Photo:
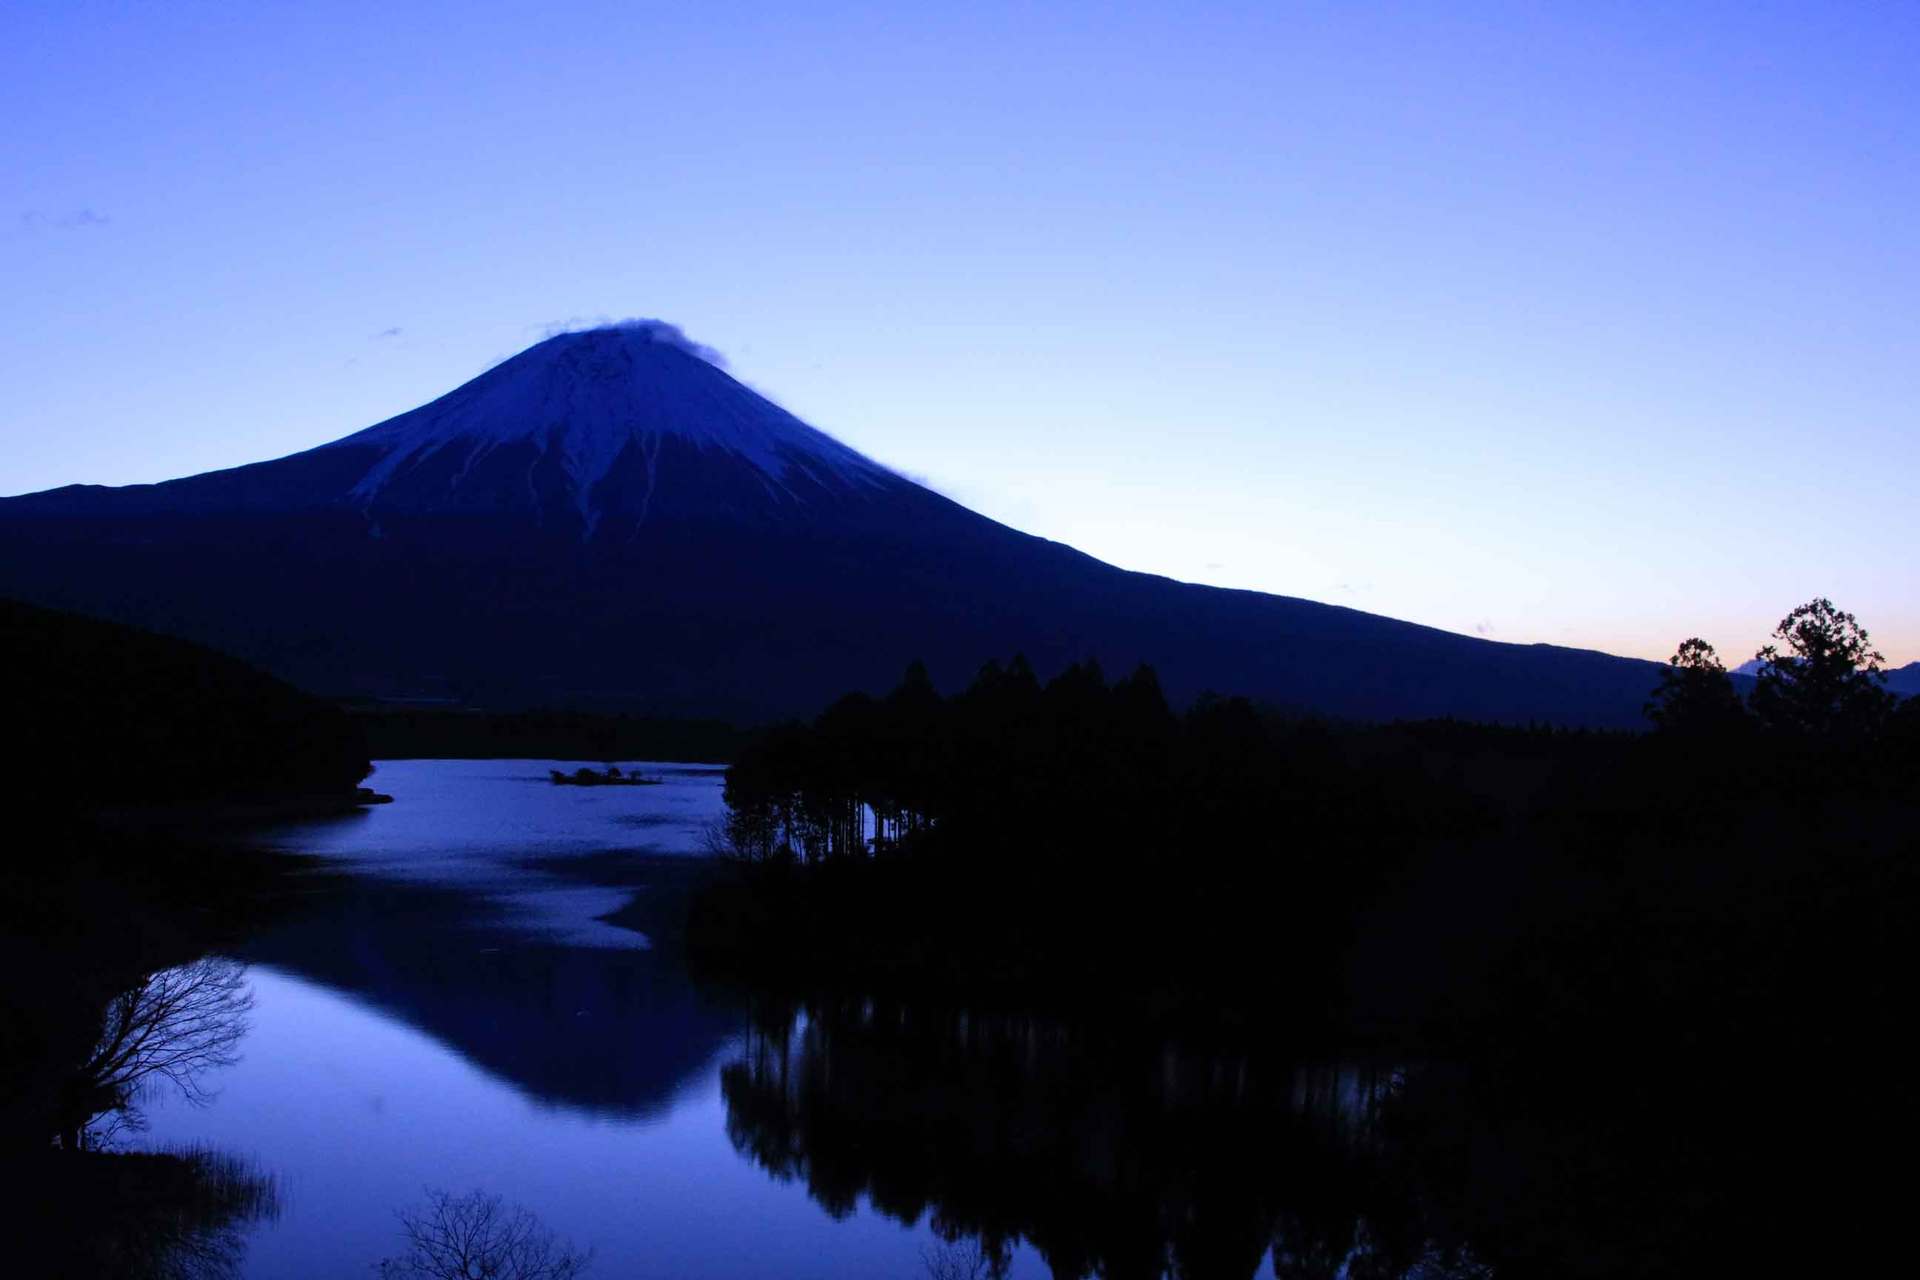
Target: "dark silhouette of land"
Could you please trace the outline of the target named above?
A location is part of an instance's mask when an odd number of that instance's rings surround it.
[[[1448,868],[1511,901],[1507,935],[1567,894],[1595,902],[1610,878],[1661,865],[1700,882],[1701,901],[1745,902],[1757,876],[1794,869],[1840,884],[1865,869],[1833,826],[1837,817],[1872,846],[1901,840],[1915,788],[1920,705],[1887,694],[1864,631],[1824,600],[1789,616],[1749,701],[1741,698],[1709,646],[1689,640],[1648,696],[1653,734],[1595,733],[1434,722],[1359,726],[1287,716],[1239,699],[1206,698],[1176,715],[1146,667],[1110,684],[1095,663],[1079,664],[1043,685],[1023,660],[989,665],[961,695],[942,699],[918,664],[886,698],[847,695],[812,722],[773,729],[728,768],[726,845],[737,871],[696,903],[691,941],[710,960],[969,990],[1058,986],[1079,998],[1119,996],[1143,1008],[1220,1008],[1331,991],[1318,968],[1348,949],[1359,914],[1391,898],[1392,887]]]
[[[347,707],[365,734],[371,757],[380,760],[421,758],[590,760],[595,761],[632,760],[705,763],[727,763],[754,736],[752,731],[719,721],[556,710],[501,712],[469,708],[418,708],[355,702]]]
[[[1145,667],[1114,681],[1089,661],[1043,681],[1017,657],[948,697],[919,666],[885,697],[850,694],[813,720],[767,731],[739,750],[727,777],[726,858],[674,873],[612,854],[567,873],[650,886],[619,918],[649,933],[655,952],[595,953],[551,945],[446,949],[492,927],[472,901],[426,886],[360,887],[260,853],[96,820],[103,783],[126,777],[115,798],[204,804],[291,793],[352,797],[366,765],[354,717],[196,647],[24,607],[6,613],[18,721],[13,840],[0,871],[0,1164],[39,1226],[17,1244],[28,1269],[81,1276],[161,1273],[184,1253],[215,1275],[238,1265],[241,1224],[273,1209],[271,1182],[208,1153],[130,1158],[98,1149],[145,1079],[184,1084],[235,1049],[246,1017],[222,955],[266,960],[373,1000],[544,1102],[604,1115],[648,1114],[728,1041],[744,999],[752,1028],[723,1077],[729,1134],[739,1151],[841,1215],[859,1200],[965,1244],[986,1271],[1024,1239],[1062,1276],[1250,1276],[1265,1257],[1284,1276],[1695,1274],[1845,1260],[1898,1241],[1902,1186],[1877,1174],[1908,1149],[1899,1099],[1860,1098],[1904,1046],[1920,879],[1920,702],[1892,697],[1859,622],[1821,599],[1788,614],[1754,683],[1737,686],[1708,644],[1688,640],[1644,694],[1650,732],[1595,732],[1437,721],[1373,724],[1316,719],[1227,696],[1176,709]],[[682,944],[712,997],[663,980]],[[63,767],[94,741],[94,774]],[[581,1027],[584,1006],[618,1014]]]
[[[941,699],[919,667],[887,698],[847,697],[811,724],[772,731],[728,769],[729,841],[738,873],[697,902],[689,941],[704,960],[896,982],[916,990],[1056,989],[1064,999],[1101,1001],[1113,996],[1204,1016],[1221,1008],[1223,989],[1244,983],[1285,994],[1291,1016],[1313,1016],[1327,997],[1349,919],[1418,835],[1464,828],[1477,819],[1471,799],[1446,788],[1422,764],[1418,736],[1354,733],[1265,713],[1243,700],[1207,699],[1176,717],[1146,668],[1110,686],[1095,665],[1077,665],[1043,686],[1023,661],[989,667],[957,698]]]
[[[272,1180],[216,1152],[124,1153],[114,1150],[114,1131],[135,1123],[145,1091],[166,1087],[194,1097],[206,1072],[230,1060],[245,1032],[247,1004],[237,965],[214,954],[237,944],[284,905],[289,861],[207,842],[180,827],[235,813],[340,810],[365,801],[357,785],[369,768],[360,732],[343,712],[235,660],[184,642],[94,620],[0,600],[0,704],[6,707],[0,769],[7,833],[0,865],[0,1181],[25,1228],[8,1234],[7,1265],[20,1274],[115,1277],[235,1275],[242,1251],[241,1226],[276,1209]]]
[[[8,1235],[8,1265],[24,1274],[86,1278],[237,1274],[243,1224],[275,1210],[271,1179],[216,1152],[120,1152],[114,1133],[137,1123],[140,1101],[151,1088],[197,1092],[203,1073],[229,1059],[246,1032],[246,1003],[236,965],[209,953],[232,946],[283,908],[288,863],[251,852],[91,826],[77,818],[30,815],[9,825],[14,840],[0,869],[0,1184],[8,1188],[6,1207],[24,1226]]]
[[[1898,1192],[1871,1172],[1904,1150],[1905,1114],[1840,1122],[1817,1099],[1891,1063],[1904,1041],[1920,868],[1920,703],[1893,698],[1858,622],[1821,599],[1788,615],[1751,696],[1742,698],[1708,645],[1689,641],[1648,696],[1653,733],[1578,733],[1433,722],[1368,727],[1303,720],[1216,698],[1175,716],[1144,669],[1114,684],[1085,664],[1043,685],[1017,660],[943,700],[918,669],[883,700],[856,695],[745,750],[729,772],[731,874],[695,902],[689,941],[707,969],[807,1005],[801,1061],[779,1039],[785,1014],[728,1080],[738,1142],[775,1170],[804,1175],[829,1209],[862,1187],[903,1218],[926,1210],[983,1240],[1045,1239],[1059,1274],[1248,1274],[1267,1248],[1281,1274],[1326,1275],[1366,1254],[1365,1274],[1404,1274],[1431,1244],[1517,1275],[1692,1274],[1795,1257],[1850,1257],[1899,1221]],[[1298,1244],[1287,1197],[1260,1191],[1285,1160],[1222,1149],[1228,1224],[1197,1204],[1098,1205],[1049,1196],[1071,1173],[1021,1181],[1048,1153],[1009,1149],[976,1179],[940,1136],[993,1132],[912,1109],[881,1124],[856,1120],[885,1090],[860,1074],[871,1043],[873,1070],[953,1075],[957,1092],[1020,1087],[992,1067],[992,1026],[1016,1026],[1028,1061],[1048,1039],[1029,1020],[1091,1018],[1147,1045],[1183,1044],[1280,1065],[1362,1052],[1412,1064],[1388,1104],[1393,1151],[1368,1155],[1367,1196]],[[1205,1220],[1209,1246],[1240,1249],[1232,1265],[1189,1264],[1172,1223]],[[1134,1224],[1131,1242],[1086,1243],[1095,1223]],[[1820,1224],[1865,1222],[1839,1251]],[[987,1212],[980,1200],[1006,1185],[1025,1188]],[[1056,1099],[1032,1114],[1073,1115]],[[833,1069],[808,1075],[809,1052]]]
[[[341,710],[224,654],[185,641],[109,622],[0,599],[0,701],[8,715],[0,743],[0,775],[13,802],[55,809],[139,809],[286,804],[321,808],[349,806],[363,799],[356,788],[371,768],[361,728]]]

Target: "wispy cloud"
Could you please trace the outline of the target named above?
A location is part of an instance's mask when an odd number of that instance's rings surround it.
[[[19,217],[20,224],[26,229],[82,230],[108,225],[112,219],[89,207],[51,213],[39,210],[23,211]]]
[[[587,317],[579,316],[541,326],[541,338],[552,338],[562,334],[598,329],[619,329],[643,334],[652,341],[675,347],[722,369],[729,367],[726,358],[718,350],[690,339],[678,326],[660,319],[639,317],[614,318],[603,315]]]
[[[952,501],[960,502],[954,493],[940,483],[922,473],[912,472],[889,466],[888,469],[901,478],[922,488],[938,494]]]

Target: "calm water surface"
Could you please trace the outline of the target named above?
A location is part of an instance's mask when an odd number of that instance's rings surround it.
[[[312,909],[262,935],[244,951],[255,1002],[241,1060],[208,1081],[219,1095],[204,1108],[156,1098],[142,1144],[202,1143],[249,1158],[279,1181],[284,1211],[250,1229],[243,1275],[283,1278],[358,1276],[398,1248],[396,1215],[434,1188],[495,1191],[595,1253],[594,1276],[919,1276],[970,1273],[945,1238],[983,1238],[1012,1276],[1156,1274],[1170,1255],[1191,1274],[1272,1275],[1273,1195],[1237,1174],[1284,1151],[1353,1149],[1382,1081],[1352,1070],[1258,1080],[1244,1063],[1128,1062],[1057,1028],[852,1002],[807,1008],[705,994],[639,932],[598,919],[648,891],[659,857],[698,855],[705,826],[722,811],[718,768],[641,765],[664,786],[591,789],[551,786],[544,761],[383,763],[372,782],[397,801],[349,818],[284,827],[264,837],[275,847],[317,854],[350,877],[329,876]]]

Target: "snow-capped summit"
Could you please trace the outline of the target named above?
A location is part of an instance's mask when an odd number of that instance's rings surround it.
[[[610,515],[645,519],[661,486],[725,464],[746,468],[771,503],[804,502],[822,493],[883,486],[895,480],[886,469],[746,388],[718,367],[714,356],[662,321],[640,321],[554,335],[428,404],[323,447],[374,451],[370,463],[349,490],[348,499],[361,509],[456,509],[562,501],[573,506],[589,535]]]

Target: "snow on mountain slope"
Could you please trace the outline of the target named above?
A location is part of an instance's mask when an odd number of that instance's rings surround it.
[[[569,497],[590,533],[605,513],[594,496],[625,458],[639,458],[648,490],[656,483],[663,444],[672,442],[746,465],[774,501],[802,501],[800,479],[821,488],[846,490],[887,485],[896,479],[886,469],[744,387],[709,361],[671,325],[650,321],[562,334],[534,346],[426,405],[321,448],[376,447],[383,453],[351,489],[349,499],[363,508],[375,506],[397,481],[427,464],[450,473],[446,484],[453,490],[502,449],[529,452],[528,472],[557,459]]]

